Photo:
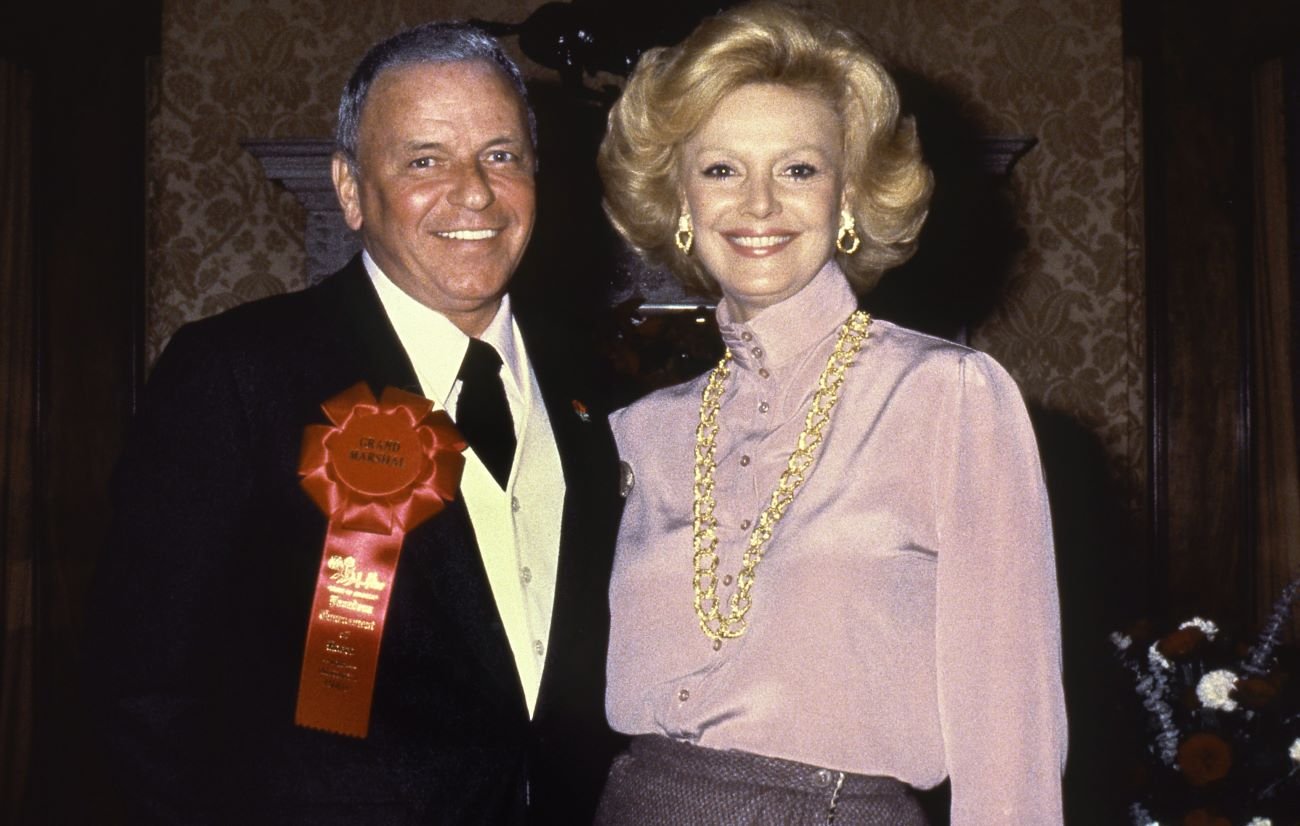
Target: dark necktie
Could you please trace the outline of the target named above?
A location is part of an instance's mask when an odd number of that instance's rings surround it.
[[[457,406],[456,425],[467,441],[501,487],[505,488],[513,460],[516,444],[513,423],[500,373],[502,361],[494,347],[472,337],[458,375],[462,386]]]

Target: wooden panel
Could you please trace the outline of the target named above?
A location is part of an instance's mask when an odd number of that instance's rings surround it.
[[[1177,614],[1208,613],[1226,621],[1251,616],[1249,428],[1249,380],[1250,238],[1249,76],[1239,60],[1205,60],[1207,54],[1223,55],[1223,45],[1211,15],[1177,3],[1155,4],[1147,82],[1149,296],[1152,363],[1153,544],[1157,568],[1166,572],[1164,592],[1153,595],[1156,608],[1165,607]]]
[[[1263,623],[1282,589],[1300,572],[1300,478],[1296,439],[1294,321],[1295,298],[1292,281],[1286,140],[1287,115],[1283,59],[1272,59],[1259,66],[1254,73],[1254,164],[1257,187],[1255,195],[1255,277],[1252,372],[1254,456],[1257,526],[1256,622]]]
[[[36,614],[36,662],[33,688],[35,739],[25,811],[30,823],[113,823],[117,821],[106,771],[97,760],[93,743],[94,722],[85,716],[81,647],[87,590],[109,517],[108,480],[129,417],[142,366],[144,267],[144,168],[148,53],[157,51],[159,3],[149,2],[68,13],[67,8],[32,6],[15,49],[34,75],[34,233],[37,281],[36,341],[37,403],[33,558]]]

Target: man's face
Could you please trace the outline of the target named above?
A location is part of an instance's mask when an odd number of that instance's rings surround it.
[[[371,88],[361,116],[356,173],[341,156],[334,157],[334,181],[348,226],[361,232],[365,247],[384,273],[405,292],[447,317],[468,334],[477,335],[490,321],[528,242],[534,222],[534,156],[526,113],[513,87],[498,69],[483,60],[405,66],[381,73]]]

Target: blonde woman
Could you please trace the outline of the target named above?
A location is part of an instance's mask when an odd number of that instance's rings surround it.
[[[611,118],[600,156],[608,213],[621,234],[651,262],[666,265],[687,285],[720,296],[717,319],[728,352],[716,368],[696,380],[652,394],[611,418],[624,466],[627,497],[611,588],[612,623],[606,707],[612,727],[634,737],[611,771],[597,820],[610,824],[925,824],[912,792],[951,779],[954,826],[1061,823],[1060,779],[1066,743],[1055,572],[1048,506],[1034,438],[1018,389],[1003,368],[982,353],[865,316],[855,297],[912,254],[933,187],[911,121],[900,117],[895,86],[858,37],[813,14],[762,2],[710,18],[679,46],[644,54]]]

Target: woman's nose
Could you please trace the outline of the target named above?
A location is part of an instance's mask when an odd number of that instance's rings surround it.
[[[780,207],[774,189],[773,182],[767,177],[752,177],[746,182],[742,212],[756,218],[765,218],[780,211]]]

